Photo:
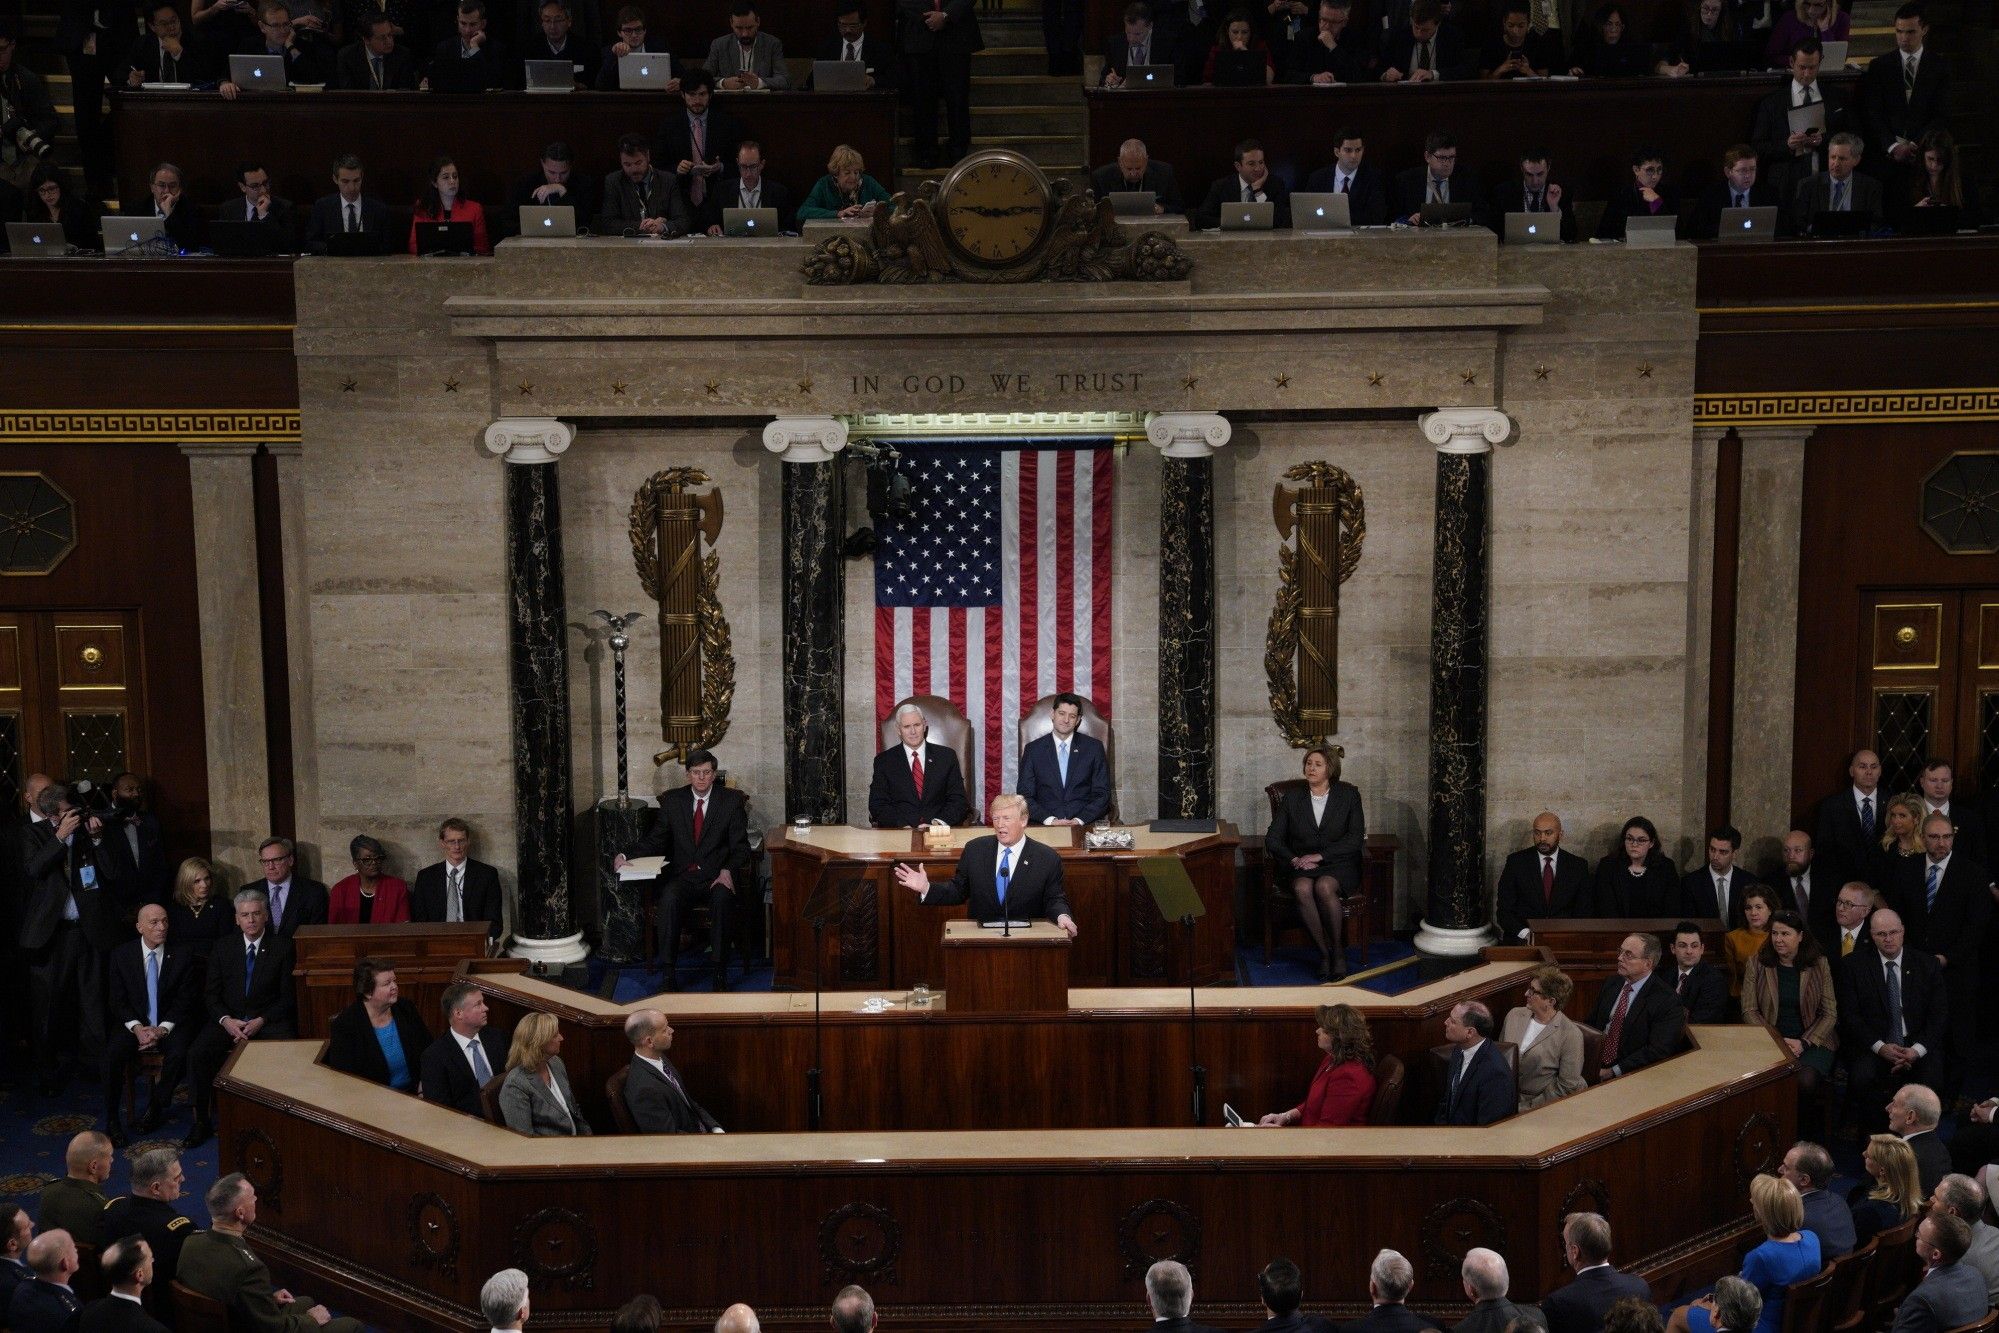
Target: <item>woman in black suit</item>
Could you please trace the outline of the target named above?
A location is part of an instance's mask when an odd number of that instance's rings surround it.
[[[1677,918],[1683,915],[1679,874],[1672,860],[1663,854],[1657,830],[1650,820],[1641,816],[1628,819],[1621,830],[1621,850],[1605,856],[1597,865],[1593,893],[1596,916],[1608,918]]]
[[[29,223],[60,226],[68,245],[77,249],[98,249],[101,244],[99,212],[84,199],[66,188],[60,170],[49,162],[35,168],[30,187],[22,203],[19,220]]]
[[[1342,895],[1359,888],[1365,829],[1359,790],[1339,780],[1342,751],[1336,747],[1316,746],[1306,751],[1303,761],[1305,789],[1286,791],[1266,834],[1266,850],[1276,863],[1276,873],[1288,877],[1306,927],[1322,956],[1321,980],[1340,980],[1347,974],[1344,943]]]
[[[354,985],[357,1001],[332,1018],[326,1062],[329,1067],[406,1092],[415,1092],[418,1061],[433,1039],[413,1003],[400,998],[392,962],[377,958],[365,958],[354,966]]]

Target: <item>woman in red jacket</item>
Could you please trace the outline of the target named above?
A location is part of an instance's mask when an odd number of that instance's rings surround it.
[[[411,920],[409,887],[405,881],[382,872],[388,858],[384,846],[370,836],[359,835],[350,842],[350,854],[357,871],[331,886],[329,893],[328,923],[341,925],[405,923]]]
[[[431,183],[415,206],[409,242],[409,253],[417,254],[417,228],[419,224],[443,222],[469,222],[473,230],[473,251],[479,255],[491,255],[492,249],[483,209],[478,202],[460,197],[460,176],[454,161],[445,155],[435,160],[430,169]]]
[[[1263,1116],[1259,1125],[1316,1127],[1366,1125],[1376,1086],[1372,1040],[1364,1018],[1350,1005],[1319,1006],[1316,1012],[1318,1046],[1326,1054],[1315,1075],[1306,1097],[1297,1107]]]

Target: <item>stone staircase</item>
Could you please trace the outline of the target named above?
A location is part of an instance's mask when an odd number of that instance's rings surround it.
[[[1024,154],[1053,176],[1077,176],[1083,173],[1086,141],[1085,109],[1079,76],[1049,77],[1038,9],[1008,8],[980,11],[979,21],[986,48],[973,59],[970,97],[974,148],[1007,147]],[[945,169],[927,170],[916,168],[908,134],[908,111],[904,109],[899,150],[898,188],[913,188],[923,180],[939,178]]]

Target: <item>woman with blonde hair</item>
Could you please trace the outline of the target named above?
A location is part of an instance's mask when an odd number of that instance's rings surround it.
[[[216,870],[211,861],[198,857],[189,857],[182,862],[176,874],[174,890],[167,905],[169,943],[176,948],[188,948],[197,962],[198,980],[205,975],[207,958],[224,934],[233,928],[233,909],[216,891]]]
[[[1573,994],[1573,982],[1558,967],[1544,964],[1532,970],[1525,991],[1525,1004],[1507,1012],[1500,1038],[1518,1048],[1518,1111],[1523,1112],[1582,1090],[1585,1085],[1582,1071],[1583,1043],[1581,1030],[1562,1010]]]
[[[1371,1035],[1363,1016],[1350,1004],[1319,1006],[1315,1013],[1318,1046],[1325,1054],[1304,1101],[1286,1111],[1267,1114],[1258,1121],[1261,1126],[1295,1126],[1316,1127],[1366,1124],[1376,1087],[1374,1050]]]
[[[536,1136],[567,1136],[590,1135],[593,1131],[577,1106],[559,1051],[563,1040],[555,1015],[535,1012],[523,1018],[514,1031],[498,1101],[507,1126],[521,1133]]]
[[[1926,811],[1922,797],[1914,793],[1902,793],[1887,798],[1882,805],[1883,817],[1877,848],[1873,849],[1873,862],[1866,877],[1869,883],[1877,885],[1894,885],[1908,861],[1926,854],[1919,827]]]
[[[860,220],[870,218],[879,204],[888,202],[890,196],[884,187],[866,172],[862,155],[850,145],[840,144],[833,149],[827,164],[827,174],[816,183],[798,209],[799,220],[824,219]]]
[[[1919,1173],[1913,1150],[1897,1134],[1872,1134],[1863,1153],[1863,1163],[1869,1177],[1875,1182],[1864,1198],[1852,1202],[1857,1248],[1864,1245],[1877,1234],[1912,1218],[1927,1201],[1921,1189]]]
[[[1764,1303],[1754,1333],[1781,1333],[1788,1286],[1816,1275],[1823,1268],[1818,1234],[1805,1229],[1802,1198],[1791,1182],[1769,1174],[1758,1174],[1750,1183],[1750,1208],[1766,1239],[1745,1255],[1740,1277],[1758,1290]],[[1675,1333],[1683,1328],[1690,1333],[1715,1333],[1712,1298],[1707,1298],[1677,1310],[1667,1328]]]

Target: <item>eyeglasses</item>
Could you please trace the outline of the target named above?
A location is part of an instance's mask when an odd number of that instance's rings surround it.
[[[291,856],[289,854],[281,856],[267,858],[259,857],[260,864],[267,866],[275,866],[285,864],[291,860]]]

